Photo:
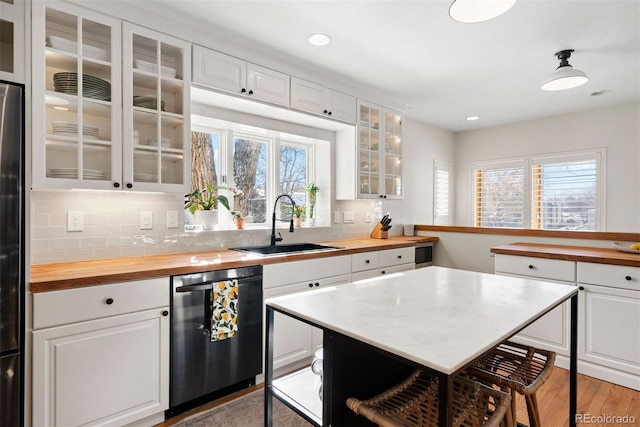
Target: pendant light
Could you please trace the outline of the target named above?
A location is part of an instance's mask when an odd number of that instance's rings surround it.
[[[503,14],[513,7],[517,0],[455,0],[450,7],[449,12],[450,17],[454,20],[463,23],[475,23],[489,20]]]
[[[541,86],[541,90],[552,91],[556,91],[574,88],[584,84],[589,80],[585,73],[572,67],[568,61],[574,51],[573,49],[567,49],[555,53],[555,56],[561,61],[555,72],[548,77]]]

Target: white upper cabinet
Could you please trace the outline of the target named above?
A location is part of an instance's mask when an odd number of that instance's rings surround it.
[[[0,0],[0,80],[4,80],[21,83],[25,83],[24,64],[25,41],[24,34],[24,14],[26,2],[22,1],[4,0]]]
[[[124,143],[123,174],[126,187],[144,191],[152,191],[160,188],[164,191],[188,192],[190,168],[190,43],[130,24],[123,23],[123,77]]]
[[[335,91],[318,84],[294,77],[291,77],[291,108],[319,115],[349,123],[355,123],[356,115],[356,98],[352,96]]]
[[[122,169],[121,118],[121,69],[120,62],[121,31],[119,21],[63,2],[33,2],[33,9],[33,184],[34,188],[73,188],[112,189],[114,184],[121,182]]]
[[[193,83],[257,100],[287,107],[289,106],[290,77],[286,74],[228,55],[193,44]]]
[[[33,188],[119,189],[143,191],[188,191],[189,138],[190,51],[188,43],[126,24],[123,41],[123,22],[65,2],[33,2]]]
[[[336,169],[336,199],[403,199],[402,137],[403,115],[399,112],[377,105],[358,100],[357,107],[358,118],[357,123],[357,139],[355,143],[348,140],[337,142]]]

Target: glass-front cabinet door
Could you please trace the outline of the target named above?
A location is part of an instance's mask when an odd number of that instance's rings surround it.
[[[403,117],[400,113],[385,109],[384,112],[384,150],[382,154],[384,166],[384,188],[383,194],[388,198],[402,198],[403,194],[402,181],[402,133]]]
[[[126,187],[139,190],[188,191],[190,167],[189,115],[190,85],[190,43],[126,23],[123,26],[123,65],[124,87],[123,96],[124,122],[123,133],[124,158],[123,167],[124,179]]]
[[[65,3],[51,2],[33,2],[33,82],[34,94],[33,111],[34,127],[33,131],[34,187],[110,189],[119,185],[121,177],[121,111],[120,22]]]
[[[357,189],[359,198],[365,199],[370,198],[402,198],[402,127],[403,117],[401,113],[362,101],[358,101],[357,143],[358,163]]]

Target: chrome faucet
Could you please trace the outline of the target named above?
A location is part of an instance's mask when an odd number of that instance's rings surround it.
[[[290,195],[286,194],[280,194],[276,199],[274,205],[272,217],[272,228],[270,244],[271,246],[275,246],[277,242],[284,240],[279,232],[279,237],[275,236],[276,211],[278,202],[280,198],[285,197],[289,198],[292,204],[291,213],[289,232],[294,232],[293,212],[296,205],[294,201]],[[281,221],[285,221],[287,220],[279,219]]]

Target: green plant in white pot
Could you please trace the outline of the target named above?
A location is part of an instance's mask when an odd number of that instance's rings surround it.
[[[227,188],[225,187],[219,187],[209,183],[205,183],[205,189],[196,189],[191,193],[186,195],[187,199],[185,206],[196,218],[199,223],[202,224],[205,230],[213,230],[218,221],[217,210],[219,204],[223,206],[228,210],[231,211],[228,198],[224,195],[218,194],[219,190]]]
[[[319,189],[314,183],[310,183],[305,186],[305,188],[309,205],[309,210],[308,221],[311,226],[315,225],[315,207],[317,199],[317,194]]]

